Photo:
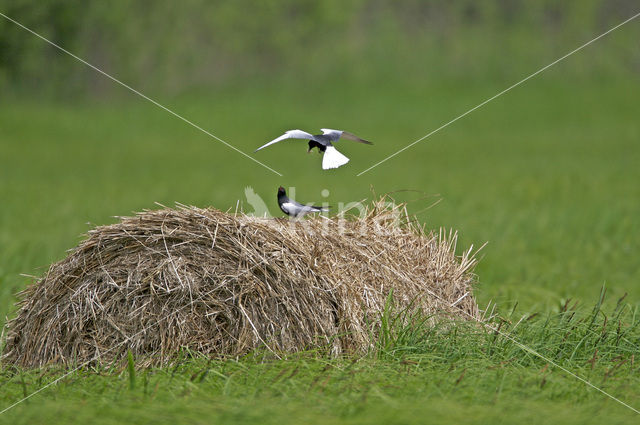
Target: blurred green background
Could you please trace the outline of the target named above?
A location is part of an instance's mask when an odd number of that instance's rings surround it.
[[[374,142],[372,147],[344,141],[340,148],[352,161],[338,170],[321,171],[319,155],[306,155],[304,142],[285,142],[254,155],[285,176],[281,177],[250,161],[0,16],[0,318],[12,314],[16,293],[32,280],[20,274],[41,275],[50,263],[63,258],[91,226],[115,222],[114,216],[177,202],[227,209],[244,200],[244,188],[251,185],[277,214],[276,187],[294,187],[300,201],[352,202],[390,191],[413,189],[431,197],[406,191],[395,195],[430,228],[455,228],[462,234],[458,250],[487,242],[477,269],[479,302],[509,306],[516,302],[529,311],[554,310],[566,297],[593,303],[604,283],[615,298],[629,292],[629,302],[640,302],[640,119],[640,19],[631,22],[429,138],[361,176],[356,174],[640,11],[636,0],[526,1],[521,0],[461,1],[181,1],[132,2],[0,0],[0,11],[248,153],[290,128],[314,131],[322,127],[345,129]],[[442,202],[424,211],[438,198]]]

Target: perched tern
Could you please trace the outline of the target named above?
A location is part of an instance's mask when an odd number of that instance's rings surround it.
[[[321,207],[317,206],[308,205],[304,205],[288,198],[285,189],[281,186],[278,190],[278,196],[277,194],[278,202],[279,206],[282,211],[289,216],[296,218],[301,217],[308,213],[314,213],[319,212],[328,211],[328,208]]]

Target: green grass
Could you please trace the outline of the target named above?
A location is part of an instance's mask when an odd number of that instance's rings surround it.
[[[277,87],[230,89],[205,97],[188,97],[167,101],[169,106],[247,152],[291,126],[312,129],[327,125],[347,128],[374,141],[373,147],[344,143],[343,150],[353,159],[349,165],[329,173],[321,173],[318,155],[306,155],[302,145],[278,146],[256,153],[256,157],[284,174],[281,178],[148,103],[138,102],[70,105],[9,102],[0,107],[1,180],[0,241],[3,296],[0,313],[7,314],[11,300],[8,294],[26,284],[17,273],[37,274],[50,262],[61,258],[90,226],[114,221],[112,217],[155,206],[154,201],[170,206],[176,201],[228,209],[244,198],[243,188],[249,184],[268,202],[276,215],[275,191],[279,185],[296,186],[298,199],[321,201],[321,189],[330,189],[329,204],[336,205],[371,197],[370,185],[379,193],[410,188],[443,198],[439,205],[419,214],[429,227],[449,226],[461,231],[462,245],[487,243],[479,268],[481,301],[519,302],[536,310],[547,308],[566,296],[591,300],[605,281],[615,297],[620,295],[637,289],[640,275],[634,254],[640,247],[640,182],[636,81],[576,82],[539,79],[517,89],[362,176],[354,175],[486,98],[507,84],[425,87],[394,86],[378,88],[372,98],[362,86],[335,87],[345,100],[335,100],[319,88],[307,90],[318,102],[297,101]],[[411,211],[420,211],[436,198],[410,204]],[[398,194],[399,199],[411,200],[420,194]]]
[[[433,329],[418,324],[402,327],[394,320],[402,314],[389,309],[386,319],[391,323],[381,344],[366,356],[332,360],[316,353],[301,353],[278,360],[269,353],[258,352],[239,359],[219,361],[191,357],[187,352],[173,367],[135,371],[132,357],[122,365],[99,371],[86,367],[65,377],[54,387],[7,412],[3,418],[8,423],[87,421],[109,423],[124,421],[136,423],[186,421],[198,423],[421,423],[428,422],[495,423],[531,423],[538,421],[561,423],[630,423],[637,420],[636,414],[530,353],[496,332],[465,323]],[[491,325],[539,352],[555,363],[569,369],[631,405],[638,405],[639,366],[635,360],[640,334],[638,311],[620,303],[616,308],[603,313],[597,306],[590,312],[569,307],[535,320],[514,312]],[[45,369],[30,372],[6,370],[2,373],[2,400],[6,405],[61,376],[63,371]]]
[[[403,189],[418,190],[435,197],[410,203],[410,210],[417,213],[438,197],[443,201],[418,215],[430,227],[456,228],[462,233],[459,248],[490,242],[480,255],[478,296],[481,306],[493,299],[514,325],[522,315],[541,313],[517,325],[513,336],[635,407],[640,407],[638,367],[631,359],[640,344],[637,311],[640,277],[637,259],[640,248],[640,125],[637,118],[639,84],[634,79],[572,78],[559,66],[491,103],[359,178],[354,175],[509,85],[512,81],[447,81],[425,85],[395,79],[355,83],[323,82],[311,87],[304,80],[284,86],[263,82],[163,100],[167,105],[247,153],[288,128],[343,127],[376,143],[372,146],[342,144],[352,163],[333,172],[321,172],[318,155],[306,155],[304,145],[276,146],[255,156],[285,175],[280,178],[150,104],[134,98],[99,102],[45,103],[14,99],[0,104],[0,316],[12,315],[15,293],[31,281],[19,273],[38,275],[75,245],[91,226],[113,222],[115,216],[174,202],[234,209],[246,186],[252,185],[276,213],[275,191],[279,185],[295,186],[298,199],[319,202],[321,189],[331,190],[327,201],[334,205],[370,197],[370,185],[379,193]],[[289,423],[420,423],[424,422],[501,423],[565,422],[575,423],[631,423],[638,420],[634,413],[501,337],[462,325],[425,335],[426,329],[396,330],[381,350],[359,359],[329,359],[310,353],[282,360],[249,357],[226,362],[189,359],[172,368],[130,371],[125,365],[110,371],[80,370],[0,417],[8,423],[87,421]],[[1,409],[63,374],[59,371],[3,371],[0,380]],[[605,282],[609,294],[600,313],[593,315],[590,310]],[[580,304],[572,320],[560,307],[568,297]],[[616,313],[626,336],[616,343]],[[615,310],[616,300],[628,292],[623,313]],[[398,200],[411,200],[420,194],[398,193]],[[598,347],[598,362],[587,363]],[[306,97],[291,96],[303,87]]]

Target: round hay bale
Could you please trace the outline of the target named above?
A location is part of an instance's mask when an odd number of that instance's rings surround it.
[[[427,232],[406,215],[406,209],[381,200],[366,209],[364,217],[338,218],[315,217],[307,220],[265,219],[187,206],[142,212],[133,217],[123,217],[118,224],[97,227],[63,260],[50,266],[46,274],[22,293],[17,316],[8,323],[3,359],[7,363],[31,368],[53,363],[68,365],[92,362],[103,364],[123,359],[129,349],[140,363],[160,365],[170,362],[182,348],[217,357],[241,355],[261,346],[277,354],[323,347],[335,354],[359,352],[369,349],[380,327],[380,319],[391,290],[396,309],[414,308],[430,315],[440,313],[462,319],[478,318],[478,308],[472,293],[474,259],[469,250],[461,256],[455,256],[456,233]]]

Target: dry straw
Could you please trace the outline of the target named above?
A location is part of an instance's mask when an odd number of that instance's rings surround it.
[[[279,353],[325,347],[335,354],[361,352],[369,349],[378,330],[389,291],[393,290],[396,308],[415,308],[434,317],[478,318],[478,307],[472,295],[474,257],[469,249],[460,256],[455,256],[456,233],[428,232],[407,215],[405,205],[394,205],[382,199],[368,206],[362,217],[334,218],[317,217],[299,221],[258,218],[216,210],[182,206],[138,213],[135,217],[123,217],[119,223],[95,228],[66,259],[52,265],[46,274],[22,293],[17,316],[8,323],[3,362],[31,368],[51,363],[70,365],[88,361],[104,364],[124,358],[129,349],[141,363],[159,365],[170,363],[183,348],[215,357],[238,356],[260,347]]]

